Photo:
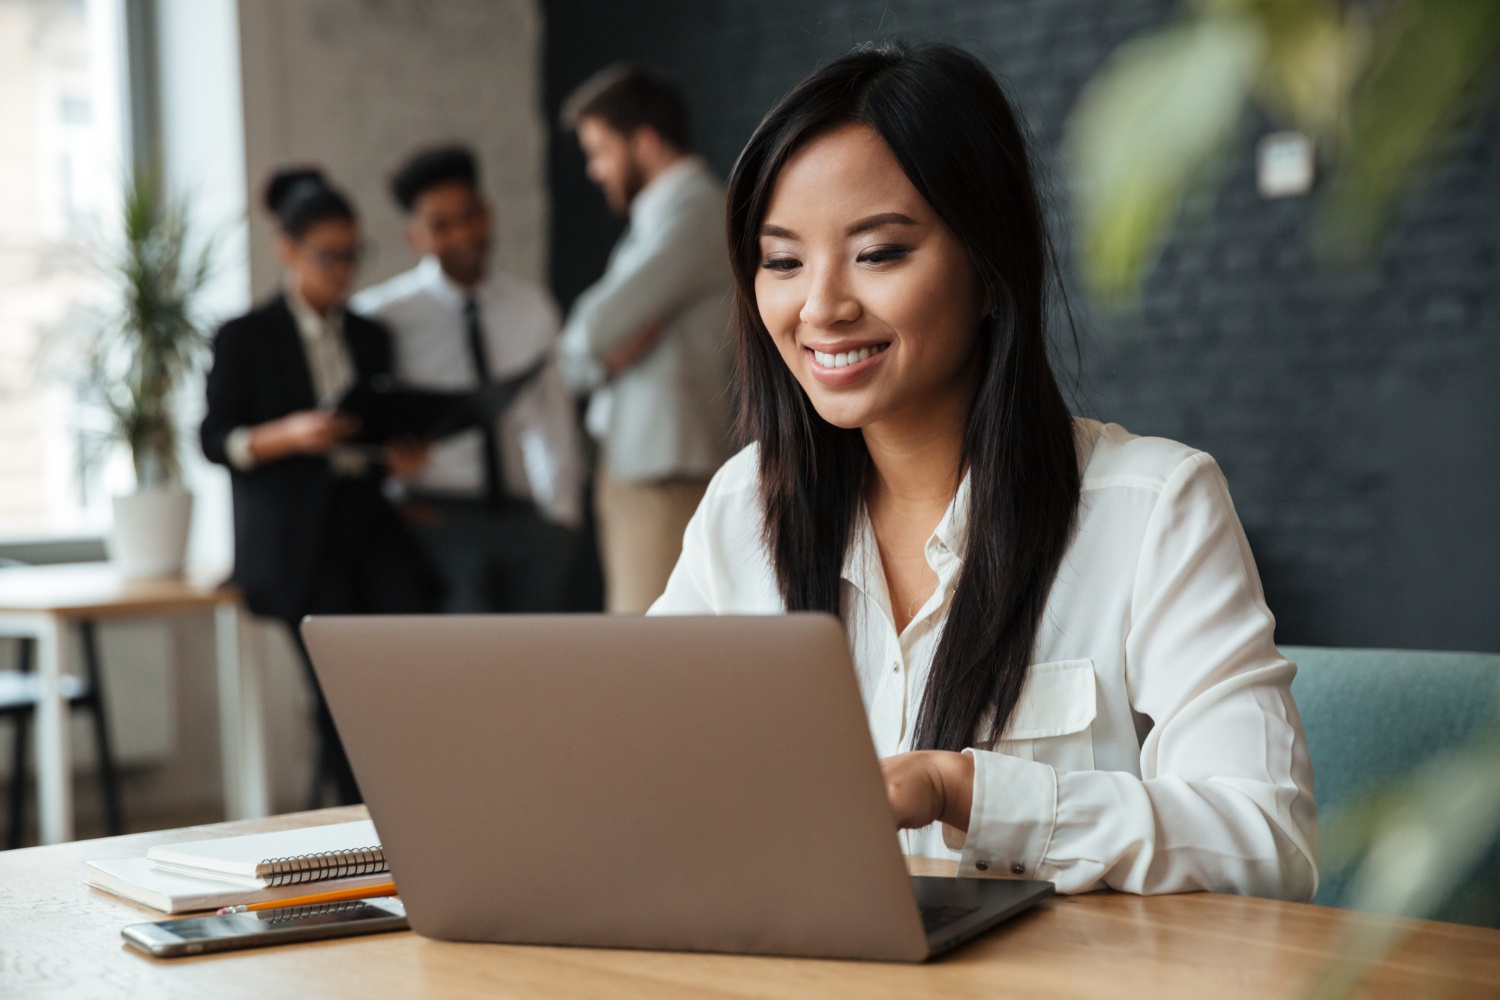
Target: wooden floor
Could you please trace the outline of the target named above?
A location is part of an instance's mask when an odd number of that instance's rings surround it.
[[[222,822],[225,810],[223,802],[215,797],[204,798],[200,803],[176,805],[168,809],[148,809],[142,807],[139,795],[132,795],[132,784],[137,775],[127,771],[121,775],[121,792],[124,805],[126,834],[146,833]],[[106,821],[100,804],[96,778],[86,775],[75,776],[75,800],[78,806],[76,817],[76,840],[89,840],[108,836]],[[28,780],[26,815],[22,843],[23,848],[39,845],[39,835],[35,784]],[[10,814],[6,811],[0,814],[0,849],[9,830]],[[8,810],[10,782],[0,782],[0,809]],[[8,739],[8,734],[0,732],[0,739]]]

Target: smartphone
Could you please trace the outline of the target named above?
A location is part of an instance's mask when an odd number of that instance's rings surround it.
[[[296,906],[241,913],[197,917],[131,925],[122,929],[122,936],[129,945],[152,956],[164,958],[405,929],[408,925],[403,903],[397,898],[376,899]]]

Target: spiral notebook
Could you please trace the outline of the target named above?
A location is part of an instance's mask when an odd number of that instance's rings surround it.
[[[321,882],[313,889],[293,884],[262,889],[252,888],[213,878],[205,878],[162,869],[144,857],[85,861],[88,885],[168,914],[216,909],[226,906],[267,902],[303,896],[313,892],[325,892],[344,889],[372,889],[390,882],[389,873],[341,878]]]
[[[376,874],[389,871],[373,822],[362,821],[151,847],[146,858],[163,870],[196,876],[256,889]]]

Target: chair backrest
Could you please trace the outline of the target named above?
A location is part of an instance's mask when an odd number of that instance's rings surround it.
[[[1491,654],[1305,647],[1282,647],[1282,653],[1299,666],[1292,688],[1302,719],[1315,771],[1316,798],[1321,820],[1328,820],[1367,795],[1399,779],[1433,755],[1472,740],[1495,715],[1500,699],[1500,655]],[[1442,919],[1500,927],[1500,849],[1489,854],[1468,885],[1437,916]],[[1324,869],[1316,903],[1337,906],[1345,900],[1346,878]]]
[[[13,668],[22,673],[29,673],[32,665],[30,661],[30,647],[21,640],[12,638],[0,639],[0,671],[8,671]],[[27,564],[18,559],[0,555],[0,569],[23,567]]]

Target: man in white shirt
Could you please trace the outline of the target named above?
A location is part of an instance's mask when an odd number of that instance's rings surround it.
[[[723,188],[701,159],[691,153],[685,104],[673,84],[635,65],[608,68],[581,86],[564,107],[563,124],[577,133],[591,180],[601,187],[612,210],[629,218],[629,227],[612,252],[605,274],[575,301],[562,337],[562,360],[569,383],[579,393],[592,393],[586,425],[601,446],[596,471],[595,502],[609,611],[641,614],[663,590],[681,548],[682,533],[714,471],[728,458],[731,277],[725,249]]]
[[[446,146],[417,153],[392,179],[393,195],[408,216],[407,241],[423,257],[416,267],[354,297],[353,308],[381,319],[395,337],[395,378],[405,386],[440,390],[471,390],[521,374],[541,361],[542,368],[494,423],[437,441],[426,469],[411,482],[404,511],[445,579],[447,610],[458,612],[564,611],[578,554],[576,530],[580,522],[582,463],[574,406],[554,355],[560,319],[550,295],[535,283],[490,267],[491,210],[480,189],[477,165],[469,149]]]

